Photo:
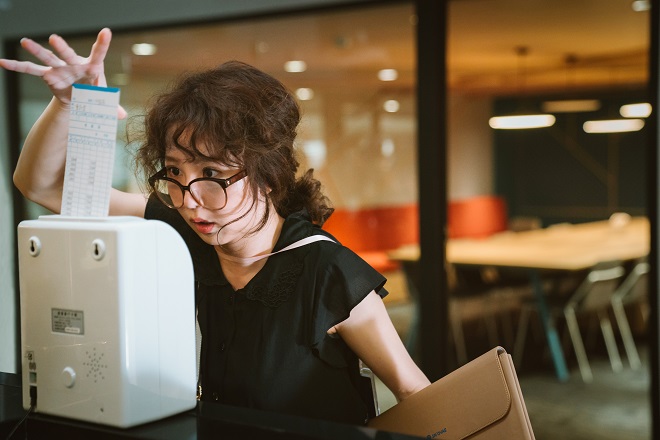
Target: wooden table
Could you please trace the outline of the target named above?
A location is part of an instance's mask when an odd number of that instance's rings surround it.
[[[507,232],[499,233],[483,239],[449,239],[446,249],[447,262],[458,265],[489,266],[524,269],[528,270],[548,343],[550,347],[557,376],[562,381],[568,379],[568,372],[558,336],[550,318],[539,273],[543,270],[576,271],[588,269],[602,261],[620,260],[625,261],[644,257],[648,254],[650,245],[650,231],[648,219],[641,217],[616,216],[609,220],[577,224],[558,224],[546,228],[520,232]],[[390,259],[402,261],[416,261],[421,257],[418,245],[406,246],[389,253]]]

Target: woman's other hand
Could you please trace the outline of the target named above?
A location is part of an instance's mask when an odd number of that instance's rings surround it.
[[[107,86],[104,70],[104,60],[108,50],[112,36],[110,29],[105,28],[100,31],[88,57],[83,57],[77,54],[61,36],[51,35],[48,41],[54,52],[28,38],[22,38],[21,46],[39,60],[43,65],[28,61],[23,61],[0,59],[0,67],[13,71],[41,77],[59,101],[68,106],[71,98],[71,88],[74,83],[83,83],[103,87]],[[126,117],[126,111],[120,106],[118,110],[118,115],[121,120]]]

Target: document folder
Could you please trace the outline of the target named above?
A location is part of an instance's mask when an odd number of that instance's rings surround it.
[[[368,426],[380,430],[418,436],[429,439],[450,440],[468,439],[489,440],[500,440],[535,439],[511,356],[501,347],[496,347],[454,371],[369,421]]]

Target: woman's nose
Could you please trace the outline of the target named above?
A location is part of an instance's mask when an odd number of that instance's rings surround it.
[[[183,193],[183,206],[189,209],[193,209],[198,207],[200,205],[190,191],[191,190],[185,190]]]

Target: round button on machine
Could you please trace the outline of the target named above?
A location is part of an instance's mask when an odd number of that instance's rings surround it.
[[[76,374],[74,369],[70,367],[65,367],[63,370],[61,375],[63,384],[68,388],[72,388],[74,386],[76,378]]]

